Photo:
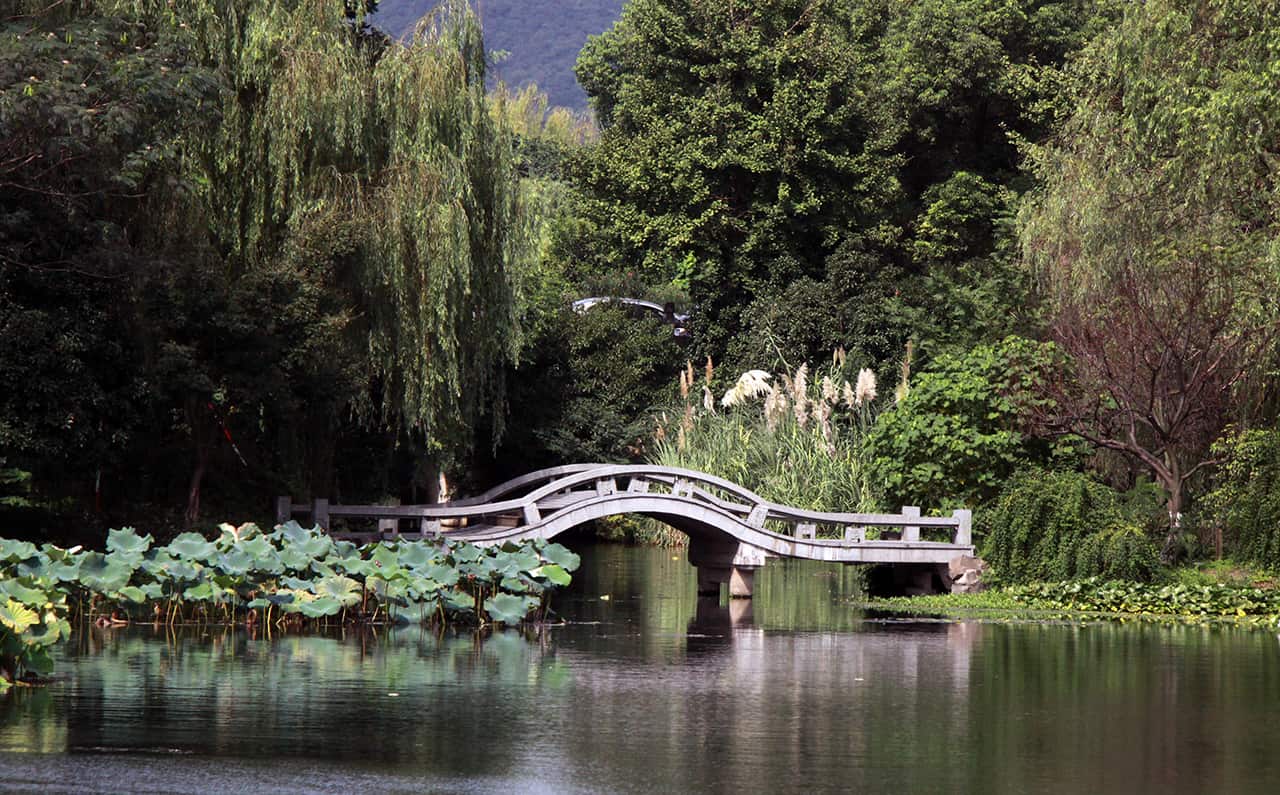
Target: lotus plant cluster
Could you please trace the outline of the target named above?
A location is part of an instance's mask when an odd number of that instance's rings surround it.
[[[580,559],[563,546],[539,540],[484,549],[464,542],[416,540],[386,541],[360,546],[290,522],[265,533],[254,525],[223,525],[217,540],[186,532],[162,547],[130,528],[109,531],[105,553],[0,539],[0,690],[27,674],[47,672],[51,666],[48,648],[70,635],[72,622],[242,623],[265,626],[312,627],[333,623],[451,622],[517,624],[546,609],[549,591],[567,584]]]

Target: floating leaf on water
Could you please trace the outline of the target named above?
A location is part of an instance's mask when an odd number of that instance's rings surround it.
[[[139,536],[132,526],[118,529],[109,529],[106,545],[108,552],[137,553],[143,553],[151,547],[153,540],[152,535]]]

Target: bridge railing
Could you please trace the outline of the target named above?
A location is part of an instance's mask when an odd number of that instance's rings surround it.
[[[607,500],[629,495],[659,495],[729,514],[744,524],[762,532],[817,541],[819,527],[835,527],[840,536],[825,543],[858,544],[877,543],[866,536],[869,528],[899,535],[889,540],[899,544],[936,544],[920,537],[922,528],[940,529],[950,537],[948,544],[970,546],[972,542],[971,511],[960,509],[945,517],[922,516],[919,507],[907,506],[898,514],[872,513],[820,512],[773,503],[735,483],[701,472],[661,466],[580,464],[542,470],[505,482],[475,497],[445,503],[422,505],[339,505],[320,498],[299,506],[288,497],[276,498],[276,519],[282,522],[299,515],[310,515],[312,522],[328,529],[334,518],[378,520],[380,534],[398,533],[400,520],[417,520],[420,535],[464,533],[467,526],[483,523],[512,527],[539,525],[562,510],[568,510],[592,500]]]

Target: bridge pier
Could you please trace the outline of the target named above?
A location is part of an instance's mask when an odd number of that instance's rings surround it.
[[[763,550],[749,545],[717,539],[691,538],[688,556],[689,562],[696,567],[697,575],[697,593],[702,596],[719,596],[721,583],[728,584],[730,598],[750,599],[753,595],[754,573],[766,563],[767,555]]]

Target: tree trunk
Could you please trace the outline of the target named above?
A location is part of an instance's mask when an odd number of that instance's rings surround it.
[[[204,399],[197,395],[189,395],[185,403],[186,417],[191,430],[196,462],[189,484],[186,509],[184,513],[184,530],[190,530],[199,518],[202,481],[207,470],[211,447],[216,437],[212,431]]]
[[[1169,515],[1169,525],[1166,537],[1161,553],[1161,559],[1167,566],[1175,563],[1179,552],[1181,528],[1181,518],[1183,499],[1182,490],[1183,486],[1180,473],[1175,469],[1168,482],[1164,484],[1168,492],[1167,506]]]

